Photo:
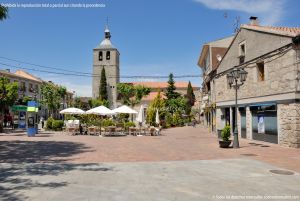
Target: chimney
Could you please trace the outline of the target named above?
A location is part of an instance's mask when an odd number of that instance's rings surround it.
[[[252,16],[248,19],[250,19],[250,25],[259,25],[258,17]]]

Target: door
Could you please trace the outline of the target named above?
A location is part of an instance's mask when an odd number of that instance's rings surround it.
[[[242,111],[240,111],[241,119],[241,136],[242,138],[246,138],[246,131],[247,133],[246,126],[246,111],[244,110]]]

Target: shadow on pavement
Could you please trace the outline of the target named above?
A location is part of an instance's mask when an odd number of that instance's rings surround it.
[[[60,163],[56,164],[52,163],[14,163],[10,164],[6,163],[0,163],[0,182],[0,190],[1,200],[9,200],[16,201],[29,199],[26,195],[26,191],[30,192],[31,189],[36,188],[45,188],[51,190],[67,186],[69,183],[65,181],[51,182],[46,182],[49,181],[49,176],[57,176],[65,173],[69,171],[77,170],[82,171],[91,171],[100,172],[113,171],[113,168],[102,165],[92,163],[88,164],[64,164]],[[60,179],[55,178],[56,181]]]
[[[24,192],[28,192],[33,188],[45,188],[50,190],[63,187],[70,184],[66,181],[46,179],[50,176],[57,176],[73,170],[86,171],[102,171],[104,172],[113,170],[113,168],[104,166],[97,164],[81,164],[63,163],[69,161],[72,156],[80,153],[93,151],[91,148],[82,143],[69,142],[65,141],[0,141],[0,190],[1,200],[12,200],[16,201],[29,199]]]
[[[81,153],[86,152],[91,152],[92,150],[88,147],[87,147],[82,143],[78,143],[63,141],[21,141],[15,140],[17,141],[0,141],[0,163],[19,163],[28,162],[32,163],[41,162],[64,162],[68,161],[68,157]]]

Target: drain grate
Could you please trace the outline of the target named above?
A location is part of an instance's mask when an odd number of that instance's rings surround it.
[[[271,173],[283,175],[294,175],[294,172],[285,170],[270,170]]]
[[[257,156],[259,155],[248,153],[249,154],[245,153],[247,154],[241,154],[239,155],[248,156]]]

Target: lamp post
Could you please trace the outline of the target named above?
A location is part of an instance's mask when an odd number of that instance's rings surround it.
[[[235,89],[235,116],[234,131],[234,135],[233,148],[239,148],[238,132],[237,125],[237,92],[239,88],[239,87],[243,85],[247,77],[248,72],[247,72],[243,69],[234,69],[227,73],[227,81],[230,87]]]

